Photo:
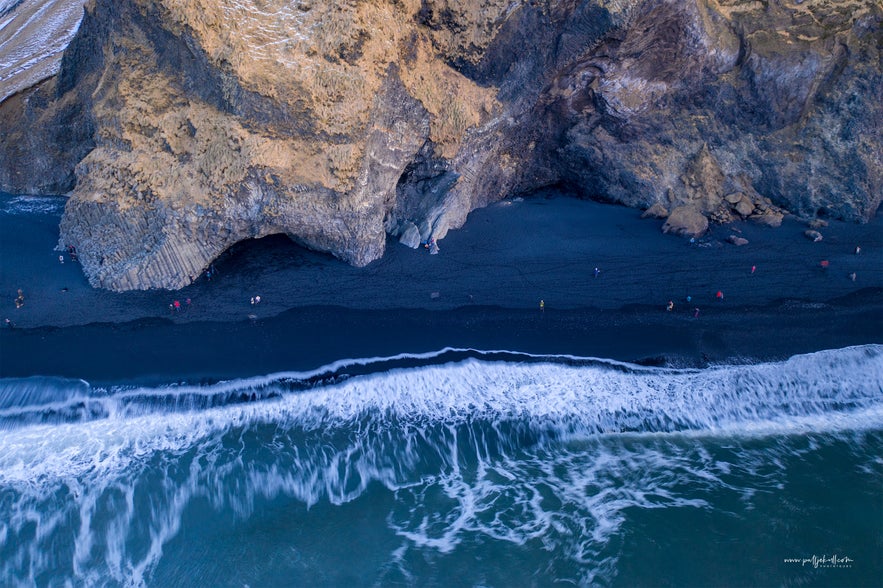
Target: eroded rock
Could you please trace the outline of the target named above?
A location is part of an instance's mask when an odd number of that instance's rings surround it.
[[[747,196],[743,196],[734,206],[734,209],[740,216],[745,217],[749,216],[755,211],[755,206]]]
[[[91,284],[115,290],[183,286],[231,244],[246,239],[281,232],[303,244],[361,266],[382,255],[387,233],[409,244],[440,239],[463,223],[470,211],[510,195],[560,183],[595,197],[668,215],[667,230],[696,236],[706,230],[708,219],[723,223],[739,217],[776,227],[787,211],[798,216],[868,220],[883,200],[883,166],[879,121],[883,119],[881,58],[883,10],[876,0],[810,0],[797,4],[686,0],[538,3],[493,0],[313,3],[304,11],[281,0],[92,0],[54,78],[15,94],[0,103],[0,189],[16,192],[68,192],[71,196],[61,227],[62,243],[77,246]]]
[[[708,230],[709,222],[707,217],[698,210],[689,206],[680,206],[671,211],[671,212],[662,228],[662,232],[685,236],[698,237],[704,234]]]
[[[641,218],[647,218],[664,219],[668,217],[669,213],[665,206],[657,202],[651,206],[642,213]]]
[[[417,227],[412,223],[407,223],[407,227],[402,231],[399,242],[413,249],[418,248],[421,242],[421,236]]]
[[[784,216],[782,213],[775,211],[768,211],[761,214],[756,214],[749,217],[749,220],[762,225],[775,228],[781,226]]]

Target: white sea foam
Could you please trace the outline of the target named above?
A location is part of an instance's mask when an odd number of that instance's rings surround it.
[[[516,420],[563,437],[628,432],[648,434],[684,431],[702,435],[762,435],[879,427],[883,382],[883,346],[873,345],[795,357],[782,363],[689,370],[646,368],[596,360],[588,366],[543,362],[491,362],[471,358],[458,362],[373,373],[305,391],[289,392],[289,382],[300,382],[357,365],[383,364],[393,359],[436,359],[440,354],[401,355],[394,358],[343,361],[309,372],[295,372],[210,385],[123,390],[111,395],[102,390],[88,400],[104,405],[106,417],[94,422],[26,426],[0,439],[0,481],[8,480],[10,463],[33,464],[27,475],[52,475],[56,466],[63,475],[95,467],[94,457],[133,447],[146,452],[188,447],[200,438],[253,424],[272,424],[306,431],[348,429],[357,419],[368,418],[378,427],[419,426],[425,423],[456,425],[481,420],[491,423]],[[34,407],[43,410],[85,401],[84,382],[41,379],[2,382],[0,404],[3,414]],[[201,411],[170,412],[181,396],[253,395],[277,397],[272,401],[220,406]],[[127,401],[154,397],[156,404],[137,403],[137,409],[127,410]],[[44,388],[57,385],[58,397],[47,393]],[[23,394],[16,404],[9,399],[19,391]]]
[[[149,577],[167,544],[178,532],[186,508],[197,498],[246,518],[258,501],[286,495],[312,506],[321,500],[337,505],[358,499],[375,482],[396,493],[396,507],[388,516],[389,527],[406,541],[405,547],[451,553],[466,536],[482,535],[497,541],[543,545],[587,566],[582,582],[607,573],[615,561],[613,543],[627,508],[705,507],[695,492],[681,492],[684,485],[726,488],[747,501],[758,488],[781,484],[774,457],[723,459],[704,450],[702,439],[727,439],[731,445],[806,433],[834,435],[883,430],[883,346],[872,345],[800,356],[778,363],[681,370],[639,367],[588,359],[445,350],[439,353],[342,362],[317,370],[208,385],[87,391],[88,398],[104,407],[89,418],[51,424],[26,421],[6,428],[0,435],[0,488],[8,498],[0,504],[0,553],[11,554],[0,565],[0,583],[13,583],[41,569],[61,569],[84,582],[106,577],[135,584]],[[56,405],[52,394],[33,393],[29,399],[5,404],[7,411]],[[181,405],[180,398],[196,395],[226,399],[244,396],[250,400]],[[82,382],[55,382],[71,398],[83,402]],[[733,482],[747,476],[754,480],[750,488]],[[148,546],[135,553],[126,545]]]
[[[40,214],[61,215],[66,201],[66,197],[56,196],[42,196],[20,195],[14,196],[10,195],[0,194],[0,213],[11,215],[23,215]]]

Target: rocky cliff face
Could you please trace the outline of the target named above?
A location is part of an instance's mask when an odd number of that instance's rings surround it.
[[[360,266],[381,256],[388,233],[412,245],[460,226],[470,210],[514,193],[559,183],[583,195],[655,210],[674,232],[702,231],[702,222],[746,218],[776,225],[784,213],[863,220],[873,215],[883,198],[881,26],[883,11],[876,0],[783,2],[665,0],[536,2],[492,0],[91,0],[57,76],[0,103],[0,189],[22,192],[73,188],[61,226],[62,243],[76,245],[92,285],[113,289],[182,288],[236,241],[277,233]]]

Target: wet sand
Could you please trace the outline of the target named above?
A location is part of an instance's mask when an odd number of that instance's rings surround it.
[[[155,291],[118,294],[90,288],[76,263],[58,261],[58,205],[23,211],[6,196],[0,211],[0,318],[11,318],[17,328],[0,330],[0,376],[55,375],[100,381],[216,379],[311,368],[339,359],[436,350],[447,346],[592,356],[659,364],[700,365],[711,362],[783,358],[793,354],[850,345],[883,342],[883,223],[879,217],[865,226],[831,221],[820,244],[803,237],[804,225],[789,219],[777,230],[745,223],[716,228],[698,242],[660,234],[660,221],[640,219],[635,210],[548,194],[524,200],[507,201],[472,213],[466,225],[440,242],[439,256],[390,242],[385,257],[364,268],[352,268],[329,256],[307,251],[281,235],[238,245],[216,262],[216,275],[177,292]],[[17,287],[25,290],[25,306],[16,310],[14,303]],[[725,241],[733,233],[750,240],[739,248]],[[178,299],[184,308],[175,313],[167,306]],[[675,303],[672,313],[664,310],[669,299]],[[249,304],[254,295],[261,295],[261,304]]]

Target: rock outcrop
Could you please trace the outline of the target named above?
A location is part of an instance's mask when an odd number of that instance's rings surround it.
[[[876,0],[810,0],[800,3],[729,0],[660,0],[539,2],[499,0],[91,0],[55,77],[13,95],[0,104],[0,189],[18,192],[71,191],[61,228],[62,245],[76,245],[91,284],[115,290],[183,287],[228,247],[241,240],[277,233],[360,266],[381,256],[389,234],[412,246],[459,228],[471,210],[510,195],[557,184],[585,196],[669,214],[666,226],[677,233],[696,234],[708,223],[744,218],[775,226],[787,211],[805,218],[832,217],[862,221],[874,214],[883,198],[881,26],[883,11]]]

